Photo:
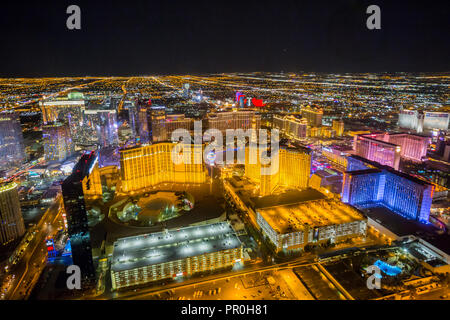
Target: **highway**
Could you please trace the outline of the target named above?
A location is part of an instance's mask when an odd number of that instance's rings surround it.
[[[9,273],[14,276],[14,280],[6,294],[5,298],[9,300],[17,300],[26,299],[31,292],[46,264],[47,252],[45,244],[45,240],[47,236],[54,235],[63,224],[62,217],[62,197],[60,194],[53,204],[46,212],[39,222],[36,228],[37,232],[26,248],[16,265],[12,267]]]

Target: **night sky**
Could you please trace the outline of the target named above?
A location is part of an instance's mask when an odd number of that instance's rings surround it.
[[[317,72],[385,72],[406,71],[449,72],[450,42],[450,1],[374,0],[348,0],[238,1],[182,1],[160,0],[136,1],[132,0],[112,1],[47,0],[30,2],[16,1],[2,2],[0,25],[1,34],[0,77],[137,75],[267,71],[278,72],[312,71]],[[66,7],[75,3],[81,7],[81,30],[67,30],[66,25]],[[381,7],[381,30],[367,30],[366,25],[366,7],[374,3]]]

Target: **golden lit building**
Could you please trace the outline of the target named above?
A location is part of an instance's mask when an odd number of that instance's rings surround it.
[[[185,118],[184,114],[165,115],[164,113],[160,112],[152,116],[152,141],[155,142],[171,141],[171,133],[177,129],[184,129],[191,132],[193,128],[194,120],[191,118]]]
[[[0,245],[5,244],[18,238],[22,236],[25,232],[25,228],[20,205],[18,190],[18,185],[15,183],[6,184],[0,185]]]
[[[307,128],[308,124],[306,119],[299,119],[292,115],[282,117],[280,116],[274,115],[273,120],[273,127],[277,129],[286,136],[291,139],[297,140],[301,138],[305,138],[307,135]]]
[[[89,170],[89,174],[85,175],[82,181],[82,185],[84,197],[88,200],[95,199],[102,197],[102,186],[99,166],[98,165],[98,155]]]
[[[333,120],[332,123],[332,128],[335,132],[336,136],[340,137],[343,136],[344,130],[344,123],[342,119],[340,120]]]
[[[307,131],[307,136],[310,137],[321,137],[322,133],[322,127],[312,127],[308,126]]]
[[[57,99],[49,101],[42,101],[39,103],[41,110],[44,124],[60,120],[70,113],[73,117],[72,121],[78,121],[82,118],[82,114],[85,109],[85,105],[84,100],[64,100]]]
[[[352,136],[353,137],[357,136],[358,135],[369,134],[372,132],[368,131],[348,131],[348,135]]]
[[[202,183],[206,182],[207,173],[203,161],[203,146],[186,145],[187,150],[190,150],[190,161],[181,161],[177,165],[172,158],[172,149],[178,144],[172,143],[159,143],[151,145],[136,147],[120,150],[120,173],[123,192],[127,192],[141,190],[164,182],[181,183]]]
[[[235,110],[233,111],[221,112],[209,114],[207,119],[208,123],[208,129],[215,129],[220,130],[224,135],[227,129],[234,129],[232,130],[241,129],[245,130],[252,129],[259,129],[261,124],[261,116],[257,114],[252,110]]]
[[[312,107],[308,105],[309,106],[303,107],[302,106],[301,113],[302,117],[306,119],[309,125],[313,127],[317,127],[322,125],[323,110],[321,109]]]
[[[334,138],[336,136],[336,132],[335,131],[332,127],[328,126],[322,126],[321,128],[321,132],[320,136],[323,138]]]
[[[337,147],[323,147],[322,150],[322,155],[327,158],[327,160],[331,162],[331,164],[338,167],[342,169],[346,169],[347,167],[347,158],[350,154],[351,148],[340,147],[336,146]]]
[[[278,251],[288,251],[302,249],[305,245],[318,242],[321,243],[329,241],[332,243],[344,240],[348,238],[357,237],[366,235],[367,219],[356,209],[337,200],[329,199],[313,199],[290,204],[270,205],[256,209],[256,220],[263,234],[268,237],[275,246]]]
[[[309,150],[305,148],[298,149],[296,148],[280,147],[279,151],[278,164],[270,164],[266,165],[262,164],[258,156],[254,164],[252,163],[249,148],[246,148],[245,169],[245,175],[251,180],[259,185],[260,196],[271,194],[278,186],[301,189],[307,188],[311,169],[311,154]],[[266,174],[261,174],[263,169],[267,170]]]

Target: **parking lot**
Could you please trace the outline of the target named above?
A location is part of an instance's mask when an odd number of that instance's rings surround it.
[[[296,300],[300,299],[305,300],[313,300],[313,297],[298,279],[292,270],[283,270],[279,271],[257,272],[248,275],[228,278],[223,280],[212,281],[208,283],[199,285],[194,285],[187,287],[168,291],[150,296],[142,297],[144,299],[188,300]]]

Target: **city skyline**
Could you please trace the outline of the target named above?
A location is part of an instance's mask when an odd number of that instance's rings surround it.
[[[87,299],[248,299],[247,293],[254,299],[324,300],[416,299],[414,291],[424,290],[423,299],[442,299],[448,298],[444,275],[449,265],[448,202],[450,148],[448,134],[449,118],[447,89],[450,78],[446,73],[432,74],[399,73],[393,74],[239,73],[238,74],[131,77],[52,78],[1,80],[4,130],[0,132],[8,141],[24,141],[10,144],[26,155],[25,160],[17,161],[0,171],[6,189],[14,180],[20,204],[6,205],[6,212],[21,212],[26,232],[3,245],[7,270],[1,277],[6,290],[3,299],[70,299],[72,294],[85,294]],[[79,266],[82,277],[77,292],[63,286],[52,287],[43,280],[53,267],[61,277],[71,265]],[[378,268],[383,276],[380,289],[370,286],[370,268]],[[415,267],[432,276],[423,276],[413,289],[408,289]],[[263,154],[253,158],[251,145],[256,143],[260,152],[270,152],[271,163],[263,162]],[[244,273],[263,284],[254,291],[248,283],[241,287]],[[339,272],[351,271],[361,276],[353,277],[359,284],[349,285]],[[220,225],[228,231],[227,236],[207,236]],[[269,136],[270,144],[262,145],[260,129]],[[22,271],[23,265],[32,261],[34,269]],[[292,267],[282,272],[275,271],[286,263]],[[188,161],[175,161],[179,155],[188,155]],[[206,278],[205,289],[193,289]],[[7,151],[0,160],[9,162],[10,156]],[[353,269],[346,269],[345,263],[353,263]]]

